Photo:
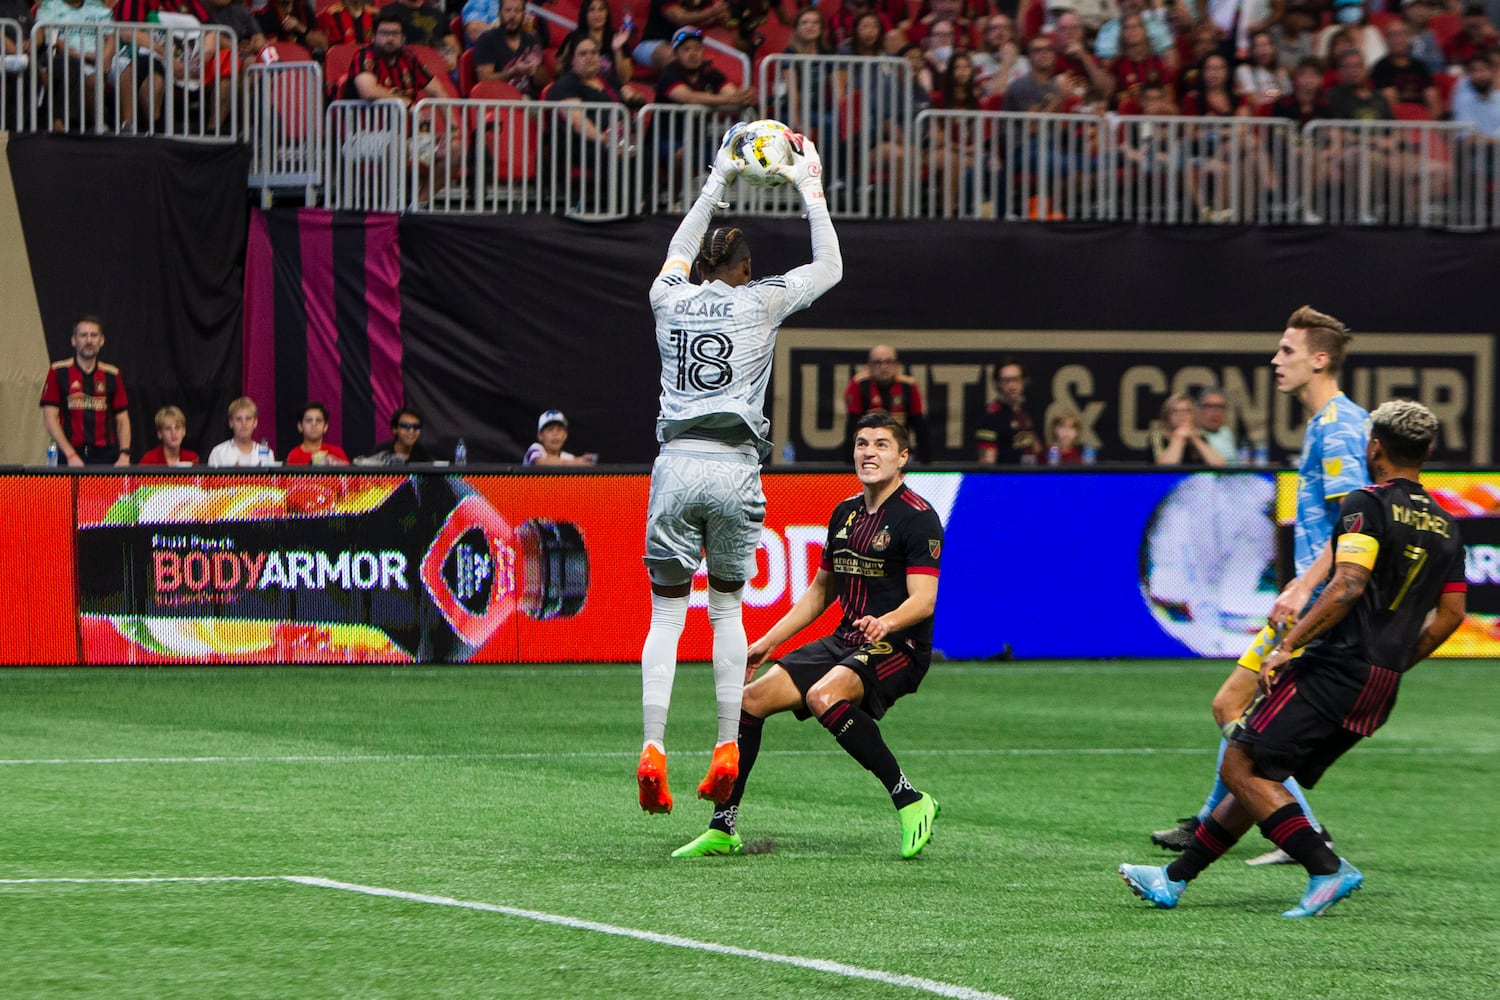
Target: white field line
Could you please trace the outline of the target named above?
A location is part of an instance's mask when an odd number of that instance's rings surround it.
[[[785,965],[847,978],[871,981],[958,1000],[1012,1000],[1005,996],[927,978],[859,967],[833,961],[767,952],[520,908],[306,876],[203,876],[195,877],[80,877],[0,879],[0,886],[18,886],[60,884],[98,885],[172,883],[215,883],[280,881],[306,886],[431,905],[491,913],[569,928],[631,939],[648,943]]]
[[[636,759],[638,751],[583,751],[538,753],[390,754],[333,754],[146,756],[79,758],[22,758],[0,759],[0,766],[243,764],[341,764],[423,762],[480,762]],[[1003,757],[1140,756],[1206,756],[1216,754],[1216,748],[1206,747],[1129,747],[901,749],[900,756]],[[1359,756],[1378,754],[1392,756],[1489,756],[1500,752],[1500,747],[1360,747]],[[761,757],[842,757],[843,749],[761,751]],[[672,755],[699,756],[675,750]]]

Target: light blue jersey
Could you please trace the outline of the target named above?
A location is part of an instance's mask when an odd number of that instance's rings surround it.
[[[1294,555],[1296,572],[1299,576],[1306,572],[1332,536],[1339,514],[1341,500],[1346,494],[1370,484],[1365,454],[1368,437],[1368,412],[1342,394],[1338,393],[1310,419],[1305,432],[1298,472]]]

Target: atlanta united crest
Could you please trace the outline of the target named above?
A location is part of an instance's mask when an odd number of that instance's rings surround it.
[[[891,536],[887,528],[882,527],[872,540],[871,547],[872,551],[881,552],[885,550],[889,545],[891,541]]]

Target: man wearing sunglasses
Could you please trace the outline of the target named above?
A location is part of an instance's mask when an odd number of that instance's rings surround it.
[[[390,419],[392,439],[378,444],[371,454],[357,460],[357,464],[384,465],[401,465],[419,463],[431,463],[434,459],[421,442],[423,423],[421,416],[413,409],[401,408],[394,412]]]

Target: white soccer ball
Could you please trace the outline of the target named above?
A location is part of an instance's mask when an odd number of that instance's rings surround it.
[[[774,168],[792,165],[795,154],[795,134],[791,128],[780,121],[765,119],[734,126],[727,137],[730,155],[740,169],[739,177],[749,185],[759,187],[772,187],[787,183],[789,178]]]

